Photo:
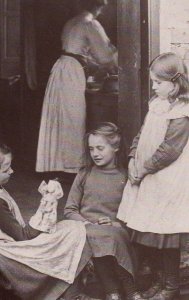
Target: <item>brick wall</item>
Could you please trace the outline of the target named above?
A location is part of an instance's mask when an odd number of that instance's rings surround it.
[[[160,53],[169,51],[173,51],[179,54],[185,61],[189,69],[189,0],[160,0]]]

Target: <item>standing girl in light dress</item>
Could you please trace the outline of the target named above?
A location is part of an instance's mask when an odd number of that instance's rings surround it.
[[[70,192],[65,208],[65,216],[67,219],[81,221],[86,224],[87,240],[92,251],[92,255],[95,269],[97,274],[104,289],[106,300],[119,300],[123,299],[133,300],[137,299],[133,276],[135,273],[135,257],[133,249],[130,242],[127,230],[116,218],[118,209],[121,199],[126,180],[126,169],[123,167],[126,162],[125,156],[126,152],[121,137],[120,132],[116,125],[108,122],[104,122],[96,129],[91,131],[86,137],[86,167],[80,170],[76,177]],[[124,291],[124,298],[120,296],[120,287],[121,283]]]
[[[175,299],[179,293],[179,279],[180,245],[181,237],[189,231],[189,147],[189,85],[186,68],[182,61],[176,54],[169,52],[160,55],[151,62],[150,69],[150,76],[153,83],[152,87],[156,94],[149,103],[149,109],[143,125],[141,131],[135,139],[131,148],[129,167],[129,179],[124,190],[122,201],[119,208],[118,214],[118,218],[127,224],[128,227],[132,229],[132,241],[141,245],[147,246],[149,250],[157,252],[156,261],[159,254],[160,260],[163,264],[163,270],[165,279],[162,287],[158,293],[155,288],[156,295],[151,299]],[[148,297],[153,296],[152,289],[142,295]]]
[[[111,43],[100,23],[96,19],[108,1],[105,0],[80,0],[80,13],[72,19],[68,21],[63,30],[61,38],[62,44],[62,55],[53,66],[46,89],[42,111],[37,153],[36,172],[62,171],[68,173],[77,173],[83,165],[84,146],[83,141],[86,130],[86,105],[85,96],[87,69],[90,64],[104,67],[108,70],[117,65],[117,50]]]

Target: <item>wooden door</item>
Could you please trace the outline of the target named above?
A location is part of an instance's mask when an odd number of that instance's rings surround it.
[[[0,0],[0,78],[6,79],[6,78],[20,74],[20,0]]]
[[[140,77],[141,63],[141,41],[140,8],[140,1],[136,0],[119,0],[118,3],[118,39],[119,61],[119,65],[120,69],[119,74],[119,107],[118,112],[119,124],[123,129],[128,140],[129,144],[138,131],[140,127],[141,123],[141,81]]]
[[[19,81],[21,72],[20,63],[20,0],[0,0],[0,109],[1,113],[0,124],[0,142],[4,142],[12,148],[15,154],[20,146],[20,103],[20,81]]]
[[[149,72],[149,63],[152,58],[154,58],[159,51],[159,34],[157,29],[159,25],[158,21],[159,15],[157,17],[155,13],[159,14],[158,5],[158,0],[118,0],[118,31],[119,65],[120,66],[119,79],[120,84],[119,91],[119,124],[124,130],[130,145],[133,138],[137,133],[142,123],[148,108],[148,101],[150,97]]]

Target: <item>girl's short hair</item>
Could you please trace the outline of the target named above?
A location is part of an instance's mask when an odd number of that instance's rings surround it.
[[[105,6],[108,3],[107,0],[79,0],[79,6],[84,10],[90,11],[91,12],[95,9],[99,7]]]
[[[189,84],[187,68],[183,61],[179,56],[174,53],[170,52],[169,52],[158,55],[151,63],[150,66],[150,70],[158,79],[168,81],[175,83],[175,87],[174,92],[169,96],[174,99],[178,98],[180,100],[185,101],[189,101]]]
[[[92,160],[89,149],[88,140],[89,142],[89,136],[92,135],[99,135],[105,138],[110,145],[114,148],[119,150],[116,153],[116,167],[120,169],[126,169],[127,165],[127,145],[126,141],[117,125],[113,123],[109,122],[101,122],[97,128],[92,130],[85,135],[84,143],[85,147],[85,167],[89,172],[94,164]]]

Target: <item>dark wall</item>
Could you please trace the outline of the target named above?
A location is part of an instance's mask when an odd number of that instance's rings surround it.
[[[108,4],[105,8],[102,14],[102,15],[99,16],[98,19],[101,23],[105,29],[105,30],[111,41],[116,47],[117,45],[117,0],[109,0]]]
[[[62,0],[64,1],[56,0],[39,0],[35,2],[35,14],[36,36],[37,58],[37,66],[38,82],[39,86],[46,84],[49,74],[50,69],[60,53],[61,48],[60,39],[61,30],[65,23],[70,17],[72,13],[73,0]]]
[[[4,143],[10,146],[12,150],[15,155],[18,153],[21,136],[20,133],[20,83],[18,80],[15,84],[11,85],[10,85],[8,80],[7,80],[0,79],[0,95],[1,99],[0,104],[0,110],[1,114],[0,123],[0,143]]]

